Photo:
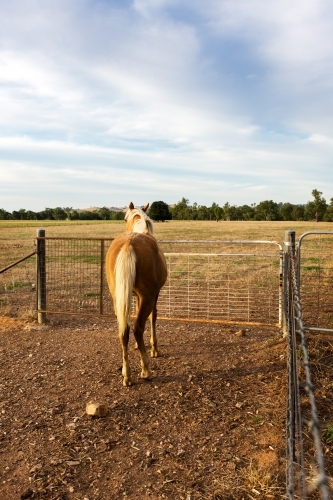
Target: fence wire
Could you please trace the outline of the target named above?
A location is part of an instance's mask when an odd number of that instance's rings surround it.
[[[298,498],[306,499],[310,492],[318,490],[323,500],[328,500],[330,496],[328,485],[328,478],[325,471],[322,447],[320,436],[320,425],[318,420],[314,390],[314,386],[311,379],[310,363],[307,345],[298,285],[297,272],[294,256],[289,254],[288,311],[288,397],[287,420],[287,498],[291,499]],[[311,410],[311,419],[306,423],[312,435],[316,452],[316,464],[317,470],[309,488],[307,488],[303,442],[303,429],[304,421],[302,415],[302,393],[303,389],[308,396]]]

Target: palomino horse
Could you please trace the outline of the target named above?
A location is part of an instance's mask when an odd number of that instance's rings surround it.
[[[132,384],[130,368],[128,360],[128,345],[130,328],[128,322],[131,310],[132,294],[136,295],[137,315],[134,325],[134,336],[140,353],[142,370],[141,377],[149,379],[151,375],[149,359],[145,348],[143,336],[146,321],[149,315],[151,323],[151,336],[150,340],[152,357],[158,357],[156,330],[156,320],[157,312],[156,305],[159,293],[167,278],[167,268],[165,258],[153,235],[153,221],[145,214],[149,204],[141,209],[135,209],[131,202],[125,216],[126,226],[126,232],[119,235],[113,240],[106,257],[106,271],[109,288],[112,296],[119,329],[119,338],[122,346],[123,362],[122,373],[124,387]]]

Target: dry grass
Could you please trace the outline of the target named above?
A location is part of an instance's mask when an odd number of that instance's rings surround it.
[[[308,231],[327,230],[333,230],[333,223],[325,222],[316,223],[312,222],[258,221],[222,221],[217,223],[213,221],[170,221],[155,224],[155,231],[158,239],[168,238],[176,239],[185,237],[189,239],[251,239],[267,239],[282,242],[284,238],[284,232],[291,229],[295,230],[298,236]],[[72,221],[41,221],[35,222],[21,221],[0,221],[0,239],[33,239],[38,228],[44,227],[48,236],[63,236],[102,237],[114,236],[123,231],[125,225],[123,221],[84,221],[80,222]]]
[[[280,243],[284,242],[285,231],[291,229],[295,230],[297,238],[305,232],[317,230],[333,230],[333,225],[329,223],[301,222],[227,221],[218,222],[212,221],[170,221],[168,222],[155,224],[155,235],[158,240],[176,239],[199,240],[263,240],[276,241]],[[38,228],[42,227],[46,228],[46,236],[57,237],[114,237],[125,229],[124,221],[86,221],[82,222],[68,221],[41,221],[35,222],[21,221],[0,221],[0,269],[10,263],[34,250],[34,241]]]

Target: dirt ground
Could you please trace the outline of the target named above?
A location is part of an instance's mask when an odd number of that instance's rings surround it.
[[[158,337],[161,357],[151,360],[154,378],[149,382],[139,379],[139,357],[132,338],[129,355],[135,384],[129,388],[121,386],[121,353],[115,320],[65,317],[54,315],[47,326],[16,319],[0,318],[0,468],[1,472],[0,498],[8,500],[27,499],[74,500],[152,499],[217,500],[225,499],[284,498],[285,488],[286,345],[277,328],[247,327],[242,337],[239,331],[242,327],[190,323],[158,322]],[[84,410],[89,400],[108,405],[108,412],[105,418],[89,417]]]

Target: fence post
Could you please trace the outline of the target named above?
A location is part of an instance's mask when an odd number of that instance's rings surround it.
[[[296,412],[295,403],[295,387],[297,383],[297,360],[295,360],[295,352],[296,347],[294,343],[292,320],[292,311],[293,305],[291,297],[292,293],[290,277],[291,272],[290,261],[294,258],[295,250],[295,230],[285,230],[284,247],[285,247],[284,262],[284,300],[283,323],[283,332],[287,337],[287,358],[288,380],[287,426],[286,430],[287,446],[287,466],[286,471],[287,493],[287,498],[291,500],[295,498],[294,495],[295,490],[294,477],[295,445],[295,439],[296,425],[295,418]]]
[[[282,329],[284,334],[286,335],[288,331],[288,320],[287,316],[288,312],[288,302],[287,304],[288,291],[287,289],[289,281],[288,276],[289,278],[289,260],[290,256],[295,256],[295,234],[296,234],[294,230],[286,230],[285,233],[284,243],[285,249],[284,259],[283,280],[283,320]]]
[[[40,238],[45,238],[45,229],[38,229],[37,232],[37,309],[38,311],[46,309],[46,257],[45,240]],[[46,324],[46,312],[38,312],[38,324]]]

